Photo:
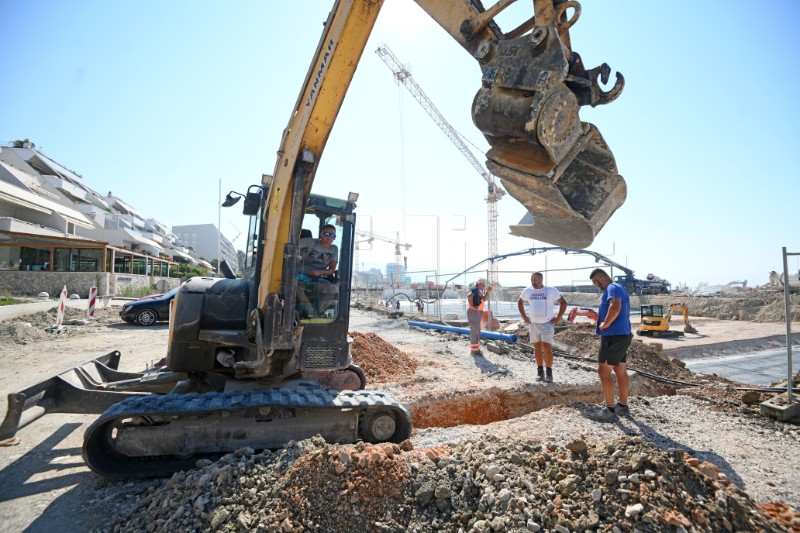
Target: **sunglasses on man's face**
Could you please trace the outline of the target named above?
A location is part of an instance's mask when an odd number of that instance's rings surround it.
[[[323,232],[322,235],[326,237],[336,238],[336,233],[327,232]]]

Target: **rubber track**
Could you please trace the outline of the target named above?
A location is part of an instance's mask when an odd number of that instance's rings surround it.
[[[363,411],[375,409],[389,409],[397,415],[397,430],[389,441],[399,443],[411,436],[411,418],[406,409],[389,395],[378,391],[342,391],[313,389],[303,390],[284,388],[275,388],[213,393],[201,393],[156,395],[133,397],[111,406],[88,428],[84,436],[83,457],[89,467],[98,474],[115,479],[124,479],[165,476],[183,469],[194,468],[197,460],[208,455],[195,456],[181,459],[174,456],[144,457],[130,457],[117,454],[108,446],[105,436],[107,428],[119,420],[138,417],[172,417],[213,415],[224,411],[229,416],[266,407],[332,409],[357,409]]]

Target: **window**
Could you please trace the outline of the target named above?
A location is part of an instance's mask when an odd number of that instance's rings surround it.
[[[19,270],[21,265],[20,258],[20,247],[16,246],[2,246],[0,249],[0,270]]]
[[[117,250],[116,254],[113,271],[117,273],[130,273],[131,267],[131,260],[132,256],[129,254],[124,254]]]
[[[51,254],[51,249],[48,247],[31,247],[25,246],[20,248],[20,270],[31,270],[35,271],[46,270],[50,270]]]
[[[53,270],[61,272],[100,272],[102,265],[102,249],[55,248],[53,256]]]

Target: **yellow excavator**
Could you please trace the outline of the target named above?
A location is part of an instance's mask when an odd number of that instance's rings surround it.
[[[245,278],[237,278],[225,261],[219,267],[225,278],[195,277],[180,285],[170,317],[168,351],[164,367],[144,374],[118,372],[120,352],[113,352],[18,393],[10,394],[8,412],[0,428],[0,440],[14,435],[19,428],[48,412],[99,413],[99,418],[86,430],[82,457],[95,472],[113,478],[160,476],[194,466],[198,458],[218,455],[247,446],[257,449],[278,448],[287,442],[320,434],[330,442],[400,442],[410,437],[412,426],[408,411],[388,394],[367,389],[364,373],[351,359],[348,329],[357,193],[338,199],[312,194],[312,185],[324,148],[380,9],[382,0],[341,0],[334,3],[278,150],[274,172],[242,193],[231,192],[223,205],[228,207],[243,197],[243,213],[250,217]],[[472,108],[473,121],[489,142],[487,167],[534,217],[534,224],[516,228],[517,234],[573,248],[587,247],[625,198],[626,190],[612,154],[596,127],[579,119],[580,106],[610,103],[619,95],[625,82],[619,73],[611,90],[604,90],[611,69],[605,64],[588,70],[571,46],[569,32],[582,12],[577,1],[534,0],[530,17],[504,32],[495,18],[515,0],[501,0],[486,9],[476,0],[417,0],[418,4],[478,62],[481,72]],[[321,274],[303,264],[324,236],[337,247],[336,272]],[[333,301],[323,306],[309,305],[322,294]]]
[[[674,337],[681,336],[685,333],[697,333],[696,329],[690,325],[688,307],[684,304],[678,303],[674,303],[669,306],[668,312],[664,315],[664,309],[662,305],[641,305],[641,324],[636,333],[641,336],[666,337]],[[669,329],[672,316],[675,312],[680,312],[683,317],[685,326],[683,332]]]

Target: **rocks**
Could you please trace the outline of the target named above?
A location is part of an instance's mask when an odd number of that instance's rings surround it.
[[[179,474],[151,485],[145,497],[118,513],[118,521],[103,530],[125,532],[194,530],[199,531],[414,531],[418,532],[449,531],[497,532],[502,531],[671,531],[697,524],[707,531],[777,531],[781,528],[739,490],[718,482],[718,471],[707,461],[695,463],[679,450],[663,451],[641,439],[624,437],[602,445],[580,439],[583,455],[576,460],[574,449],[551,442],[540,443],[484,435],[433,449],[402,450],[398,445],[332,445],[316,438],[289,444],[281,450],[256,454],[247,449],[225,456],[215,463],[201,463],[198,470]]]

